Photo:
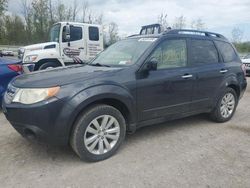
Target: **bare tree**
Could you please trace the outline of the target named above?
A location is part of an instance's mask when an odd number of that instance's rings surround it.
[[[114,43],[119,40],[118,31],[118,26],[115,22],[111,22],[108,27],[108,36],[109,40],[108,45],[110,45]]]
[[[240,28],[236,27],[234,28],[233,28],[231,33],[232,35],[232,42],[236,43],[240,43],[243,37],[244,33]]]
[[[52,5],[52,0],[49,0],[48,6],[50,17],[50,21],[52,25],[55,21],[53,11],[54,13],[53,3]]]
[[[21,13],[23,16],[25,21],[26,35],[27,42],[31,42],[32,38],[31,39],[32,33],[32,23],[33,21],[32,16],[33,14],[32,7],[29,1],[27,0],[22,0],[21,3]]]
[[[168,26],[167,17],[168,17],[167,13],[161,13],[158,17],[158,23],[162,25],[164,29],[165,30]]]
[[[193,29],[200,30],[204,30],[205,28],[205,24],[201,18],[196,19],[198,20],[193,20],[191,23],[190,27]]]
[[[7,0],[0,0],[0,41],[4,40],[4,26],[3,28],[4,22],[3,24],[4,20],[3,22],[4,13],[7,7]]]
[[[78,10],[78,4],[77,0],[74,0],[73,4],[72,13],[72,21],[76,21],[76,17],[78,13],[79,8]]]
[[[88,21],[86,19],[89,7],[89,5],[88,1],[83,0],[85,1],[82,2],[82,22],[85,23]]]
[[[98,24],[103,24],[103,16],[104,18],[103,14],[100,14],[99,16],[95,18],[95,23]]]
[[[173,28],[176,29],[182,29],[186,27],[186,19],[183,15],[179,17],[177,17],[175,18],[175,22],[173,24]]]

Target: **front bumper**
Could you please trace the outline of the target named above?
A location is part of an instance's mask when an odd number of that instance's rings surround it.
[[[7,119],[14,128],[23,136],[27,138],[34,138],[39,141],[46,142],[55,145],[67,145],[69,140],[70,127],[69,120],[69,115],[71,110],[74,110],[68,105],[67,105],[65,101],[56,98],[52,98],[47,101],[40,102],[36,104],[29,105],[17,104],[19,103],[6,104],[4,99],[2,105],[4,113]]]

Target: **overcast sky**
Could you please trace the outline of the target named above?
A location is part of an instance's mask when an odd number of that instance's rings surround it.
[[[220,1],[212,0],[208,1],[194,0],[88,0],[90,8],[97,15],[102,13],[104,16],[104,23],[114,22],[118,24],[120,35],[128,35],[138,33],[142,25],[156,23],[158,15],[162,13],[168,13],[168,21],[170,24],[174,22],[175,18],[182,15],[186,18],[187,25],[189,27],[191,20],[201,18],[205,24],[207,29],[208,30],[221,33],[225,35],[229,38],[231,37],[231,31],[233,27],[238,27],[244,31],[244,40],[250,40],[250,0],[218,0]],[[9,7],[9,12],[20,12],[20,5],[19,0],[10,0]],[[69,5],[73,0],[62,0]],[[81,7],[81,0],[79,0],[79,7]]]

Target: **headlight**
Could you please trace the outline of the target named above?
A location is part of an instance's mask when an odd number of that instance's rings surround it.
[[[37,59],[38,55],[30,55],[26,57],[25,56],[24,63],[36,62],[34,61]]]
[[[28,89],[18,89],[18,90],[15,95],[12,101],[12,102],[16,102],[24,104],[33,104],[47,99],[54,96],[59,92],[60,88],[61,87],[54,87],[50,88],[46,88]]]

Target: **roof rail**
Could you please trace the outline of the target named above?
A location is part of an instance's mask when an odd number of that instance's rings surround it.
[[[172,29],[174,30],[169,30],[164,32],[163,34],[185,34],[196,35],[200,35],[210,37],[215,37],[223,39],[226,39],[223,35],[216,33],[204,31],[195,30],[187,29]]]

